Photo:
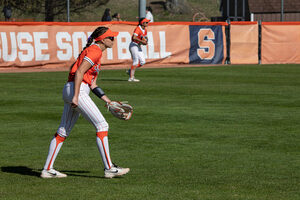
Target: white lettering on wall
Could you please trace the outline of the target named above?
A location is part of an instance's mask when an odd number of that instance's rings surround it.
[[[83,32],[74,32],[72,36],[73,44],[73,50],[74,48],[73,55],[76,60],[79,54],[83,49],[86,46],[87,38],[86,34]],[[78,45],[81,43],[81,46]],[[79,41],[80,39],[81,41],[81,42]]]
[[[17,35],[17,41],[20,52],[19,50],[18,54],[18,58],[23,62],[28,61],[32,61],[34,58],[34,49],[32,44],[33,40],[32,36],[30,33],[26,32],[19,32]]]
[[[34,37],[35,55],[35,60],[38,61],[50,60],[50,55],[48,54],[43,54],[42,50],[49,50],[48,47],[48,43],[44,43],[40,40],[44,39],[48,39],[48,32],[33,32]]]
[[[149,52],[148,53],[149,57],[147,58],[152,59],[156,59],[160,57],[159,53],[154,51],[154,41],[152,32],[148,32],[147,37],[148,35],[148,48]]]
[[[131,35],[127,32],[119,32],[119,35],[117,37],[117,45],[118,59],[131,59],[131,55],[129,51],[129,45],[131,41]]]
[[[149,58],[148,57],[148,55],[147,51],[148,53],[147,49],[147,45],[141,45],[141,48],[144,54],[145,59]]]
[[[72,33],[68,32],[57,32],[55,36],[54,41],[48,36],[49,32],[0,32],[0,58],[5,62],[10,62],[19,60],[20,62],[33,61],[46,61],[50,60],[50,53],[54,48],[57,52],[53,52],[54,58],[51,59],[57,59],[61,61],[68,61],[76,59],[86,44],[87,38],[93,32],[76,32]],[[159,31],[157,37],[159,38],[154,37],[153,32],[148,32],[148,45],[141,45],[145,58],[152,59],[157,59],[170,57],[172,53],[167,51],[166,40],[166,35],[165,31]],[[114,50],[111,48],[106,49],[107,56],[106,60],[111,60],[115,59],[122,60],[131,59],[131,55],[129,50],[129,46],[131,41],[131,33],[125,31],[120,33],[115,39]]]
[[[60,60],[70,60],[72,57],[72,45],[70,44],[71,40],[71,37],[69,33],[67,32],[58,32],[56,36],[56,42],[59,49],[62,49],[57,51],[57,58]],[[67,42],[64,42],[65,41]]]
[[[2,49],[3,59],[5,61],[15,61],[15,60],[17,57],[17,48],[15,32],[10,32],[10,39],[11,43],[10,44],[10,48],[8,48],[9,46],[6,34],[5,32],[1,32],[2,45]],[[11,53],[9,55],[8,49],[11,49]]]
[[[108,48],[106,49],[107,53],[107,58],[108,60],[112,60],[113,58],[113,52],[112,48]]]
[[[163,31],[159,31],[160,43],[160,56],[161,58],[165,58],[171,56],[172,54],[171,52],[167,52],[166,49],[166,43],[165,32]]]

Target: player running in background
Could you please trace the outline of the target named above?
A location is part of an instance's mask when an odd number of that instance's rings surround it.
[[[118,36],[118,32],[113,32],[109,29],[105,27],[98,27],[91,35],[88,40],[86,46],[70,69],[68,80],[63,89],[64,110],[61,118],[61,122],[57,131],[50,143],[49,151],[44,168],[41,173],[41,178],[62,178],[67,176],[67,175],[56,170],[53,167],[54,162],[64,141],[69,135],[79,116],[81,114],[90,122],[93,124],[96,129],[96,141],[104,166],[104,178],[112,178],[116,176],[121,176],[129,172],[129,168],[122,168],[117,166],[112,163],[110,156],[108,138],[108,124],[98,108],[90,97],[89,94],[91,91],[109,105],[111,101],[105,94],[101,88],[97,86],[96,81],[101,65],[100,61],[104,50],[113,46],[114,37]]]
[[[146,63],[144,55],[142,51],[141,45],[147,45],[148,41],[147,34],[147,27],[150,20],[145,18],[141,18],[137,27],[136,27],[132,36],[132,41],[129,46],[129,49],[132,57],[133,63],[131,67],[127,72],[129,74],[129,78],[128,81],[131,82],[139,82],[139,80],[137,79],[135,79],[135,70],[140,67],[144,65]]]

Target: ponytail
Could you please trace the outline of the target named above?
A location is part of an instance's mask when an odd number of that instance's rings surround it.
[[[83,50],[90,46],[93,42],[94,38],[91,36],[90,36],[87,41],[87,43]]]

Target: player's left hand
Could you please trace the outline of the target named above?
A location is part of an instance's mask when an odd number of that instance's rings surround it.
[[[106,104],[106,107],[108,107],[108,109],[112,114],[114,116],[119,119],[125,120],[129,120],[131,118],[133,110],[133,107],[130,105],[124,102],[116,101],[111,101],[111,102]]]
[[[147,45],[148,43],[148,38],[146,37],[142,37],[142,43],[143,45]]]

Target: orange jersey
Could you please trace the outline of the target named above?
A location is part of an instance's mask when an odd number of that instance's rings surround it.
[[[75,74],[78,68],[84,60],[88,61],[91,65],[91,67],[85,73],[83,77],[83,82],[87,83],[87,84],[91,85],[93,80],[98,76],[99,71],[101,67],[101,63],[100,62],[102,55],[102,51],[98,45],[94,44],[85,49],[80,55],[77,59],[75,63],[73,65],[69,73],[68,82],[73,82],[75,79]]]
[[[137,36],[138,38],[142,40],[143,38],[147,36],[147,31],[146,27],[145,29],[142,29],[142,27],[140,25],[136,27],[134,31],[133,35]],[[135,40],[132,41],[138,44],[140,44],[140,42]]]

